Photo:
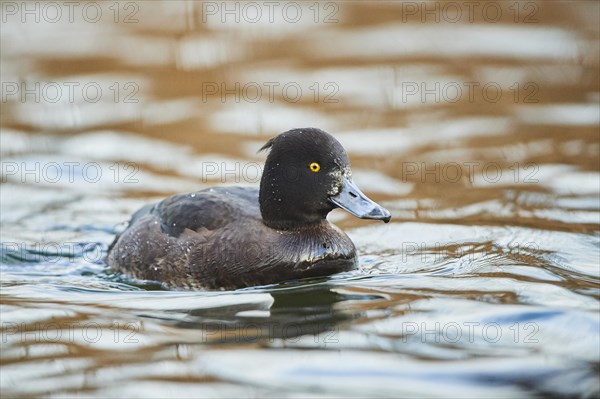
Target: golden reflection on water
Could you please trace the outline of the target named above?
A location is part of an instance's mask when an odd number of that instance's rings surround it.
[[[579,1],[532,2],[271,2],[127,1],[78,4],[3,1],[1,30],[2,102],[1,124],[2,184],[2,363],[0,377],[3,397],[123,396],[427,396],[520,397],[537,394],[598,395],[598,317],[600,149],[599,3]],[[349,232],[362,254],[360,271],[326,280],[247,290],[237,293],[185,293],[153,291],[157,286],[125,280],[106,271],[100,259],[115,230],[139,206],[169,194],[222,184],[257,184],[264,155],[255,153],[267,139],[283,130],[312,125],[332,132],[349,151],[357,184],[393,212],[392,225],[375,225],[336,211],[330,218]]]

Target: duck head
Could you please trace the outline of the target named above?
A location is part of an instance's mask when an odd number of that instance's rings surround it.
[[[331,135],[319,129],[312,128],[290,130],[280,134],[267,142],[260,150],[269,149],[260,185],[259,203],[264,224],[274,228],[284,229],[321,222],[331,210],[340,207],[358,218],[380,220],[386,223],[392,218],[390,212],[367,197],[352,180],[352,173],[347,153],[341,144]]]

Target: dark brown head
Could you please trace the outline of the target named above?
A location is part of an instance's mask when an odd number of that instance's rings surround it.
[[[265,224],[271,227],[285,229],[322,221],[330,211],[337,207],[342,208],[360,218],[382,220],[387,223],[391,217],[388,211],[365,196],[352,181],[352,176],[348,155],[340,143],[331,135],[319,129],[312,128],[290,130],[279,135],[268,141],[261,149],[270,149],[261,180],[259,199],[261,213]]]

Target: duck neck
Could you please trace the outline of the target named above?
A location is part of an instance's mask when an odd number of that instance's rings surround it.
[[[313,210],[303,209],[303,201],[299,198],[301,194],[288,190],[284,190],[281,186],[281,182],[276,175],[270,176],[269,170],[265,170],[261,179],[259,195],[259,205],[262,218],[265,225],[269,227],[281,230],[286,230],[295,229],[306,226],[311,226],[321,223],[325,220],[329,209],[325,212],[316,212]]]

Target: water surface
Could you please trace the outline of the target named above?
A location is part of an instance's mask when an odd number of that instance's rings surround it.
[[[1,390],[8,397],[475,397],[596,396],[600,394],[599,237],[600,211],[599,4],[594,2],[500,2],[472,10],[459,1],[460,19],[445,3],[429,2],[435,14],[425,13],[426,2],[351,2],[303,4],[299,19],[281,2],[269,21],[267,5],[259,3],[262,19],[238,3],[228,3],[237,14],[224,14],[220,2],[138,1],[96,4],[102,17],[75,7],[72,22],[66,8],[56,22],[53,10],[27,3],[37,14],[23,14],[21,3],[3,2],[2,44],[1,189]],[[227,184],[257,185],[265,155],[256,151],[274,134],[300,126],[316,126],[332,132],[349,151],[357,185],[394,214],[390,225],[359,220],[337,210],[329,218],[349,233],[360,253],[360,270],[325,278],[226,292],[165,291],[157,284],[113,274],[103,261],[108,245],[136,208],[174,193]]]

